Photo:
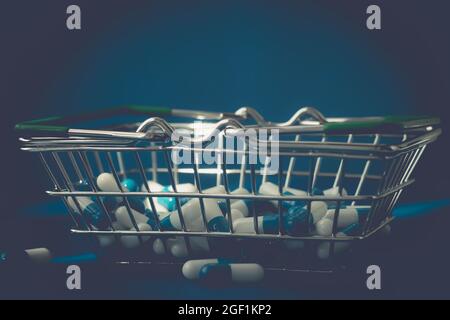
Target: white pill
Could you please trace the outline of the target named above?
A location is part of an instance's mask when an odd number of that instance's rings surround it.
[[[296,196],[306,196],[307,194],[308,193],[304,191],[299,189],[295,189],[290,187],[284,187],[283,189],[283,193],[285,194],[289,194],[289,193]]]
[[[117,220],[120,224],[122,226],[127,229],[130,229],[134,227],[132,221],[130,217],[129,212],[126,206],[121,206],[115,211],[115,215]],[[149,220],[150,219],[146,216],[137,211],[130,208],[130,210],[137,224],[141,224],[139,223],[146,224]]]
[[[189,231],[204,231],[206,228],[203,221],[202,213],[199,199],[195,198],[190,200],[182,207],[182,211],[184,220],[186,226]],[[206,219],[208,224],[214,220],[215,222],[223,216],[222,212],[219,207],[216,200],[212,199],[203,199],[204,206]],[[168,230],[182,230],[182,226],[179,214],[177,210],[161,221],[161,225]],[[221,230],[226,227],[222,225],[220,231],[228,231],[226,230]]]
[[[238,188],[230,192],[233,195],[249,195],[250,193],[247,189],[243,188]],[[231,199],[230,201],[232,205],[236,202],[241,201],[243,200],[235,199]]]
[[[47,248],[32,248],[34,249],[29,249],[25,250],[25,252],[32,261],[39,264],[44,263],[51,262],[49,261],[53,258],[50,252]]]
[[[200,269],[199,276],[200,279],[213,280],[211,281],[218,282],[222,281],[225,282],[229,282],[231,281],[239,283],[250,283],[257,282],[262,280],[264,276],[264,269],[260,265],[252,263],[232,263],[228,264],[224,263],[217,263],[213,264],[208,264],[204,266]]]
[[[328,208],[326,202],[320,201],[314,201],[312,202],[311,203],[311,214],[313,218],[313,223],[315,224],[323,218],[327,213]]]
[[[359,218],[358,211],[354,208],[346,207],[348,208],[341,208],[339,211],[338,224],[338,228],[340,229],[359,222]],[[336,209],[331,209],[326,212],[325,218],[334,221],[335,213]]]
[[[138,247],[141,243],[139,237],[141,238],[144,243],[150,239],[150,236],[131,236],[126,235],[128,236],[121,236],[121,242],[124,247],[128,249],[134,248]],[[152,231],[151,227],[147,224],[143,224],[141,223],[139,224],[138,225],[139,231]],[[130,231],[136,231],[136,229],[131,227]]]
[[[213,187],[203,190],[203,193],[208,194],[226,194],[226,190],[224,186],[223,185],[219,185],[214,187]]]
[[[160,192],[162,191],[164,187],[155,181],[150,180],[146,182],[150,190],[150,192]],[[158,214],[164,213],[168,212],[167,208],[160,204],[157,200],[158,198],[154,197],[153,199],[153,203]],[[152,209],[149,198],[145,198],[144,202],[145,208],[152,210]],[[144,183],[141,187],[141,191],[143,192],[147,192],[148,191]]]
[[[247,217],[249,215],[249,211],[248,206],[246,201],[242,200],[238,200],[236,201],[231,203],[231,209],[234,210],[240,211],[243,217]]]
[[[261,185],[259,189],[259,194],[267,196],[272,196],[279,195],[279,186],[271,182],[266,182],[262,184]],[[271,200],[271,202],[274,206],[278,206],[278,201],[274,200]]]
[[[182,272],[185,277],[190,280],[195,280],[199,278],[199,272],[202,267],[208,264],[216,263],[220,263],[221,259],[200,259],[198,260],[189,260],[184,263],[182,268]]]
[[[113,174],[104,172],[97,177],[97,185],[100,190],[104,192],[121,192],[120,188],[117,184]],[[123,199],[120,197],[115,197],[116,201],[119,202]],[[123,191],[127,192],[128,190],[124,187],[123,186]]]
[[[321,236],[326,237],[328,237],[332,235],[333,227],[333,221],[329,219],[325,218],[322,218],[316,225],[316,233]]]

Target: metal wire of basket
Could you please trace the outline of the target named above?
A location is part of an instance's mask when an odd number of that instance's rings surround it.
[[[257,258],[270,252],[269,247],[273,245],[279,250],[283,243],[302,243],[301,247],[314,248],[326,242],[329,258],[335,257],[337,248],[343,244],[366,239],[378,232],[393,220],[392,212],[403,190],[414,182],[412,174],[427,145],[440,135],[439,120],[434,118],[408,117],[326,118],[316,109],[308,107],[302,108],[286,123],[275,123],[267,121],[252,108],[242,108],[234,113],[219,113],[148,107],[130,107],[110,110],[75,117],[53,118],[25,122],[16,126],[27,138],[21,138],[22,150],[37,153],[54,186],[47,194],[62,198],[73,223],[71,229],[73,233],[96,236],[123,237],[137,236],[142,243],[149,236],[164,240],[176,237],[184,237],[188,256],[215,256],[219,254],[242,258]],[[319,236],[310,222],[301,234],[290,234],[285,227],[286,203],[302,203],[308,215],[307,221],[311,220],[311,205],[317,201],[325,202],[334,213],[331,235]],[[200,205],[199,215],[206,227],[208,222],[204,201],[214,199],[222,204],[229,230],[219,232],[206,228],[201,231],[189,230],[183,214],[183,204],[190,199],[199,199]],[[236,233],[233,229],[231,201],[246,200],[254,225],[254,233]],[[182,226],[181,230],[163,230],[160,222],[167,214],[158,211],[158,199],[174,199],[175,209]],[[148,199],[148,209],[155,222],[151,231],[140,230],[133,216],[132,199]],[[257,211],[260,202],[272,203],[274,209],[271,213],[278,216],[278,229],[270,234],[258,228],[258,217],[265,213]],[[134,230],[116,230],[114,212],[106,203],[113,198],[120,198],[134,226]],[[345,235],[339,227],[340,212],[349,206],[365,213],[359,217],[358,228]],[[121,123],[105,129],[72,129],[67,124],[107,118],[119,114]],[[94,225],[83,211],[79,200],[87,196],[100,208],[105,222],[102,226]],[[211,141],[213,129],[220,132],[218,146],[211,150],[221,161],[217,164],[199,164],[197,156],[202,156]],[[262,163],[250,163],[249,158],[273,140],[275,129],[277,133],[278,150],[269,152]],[[101,191],[96,184],[96,177],[105,172],[112,173],[118,189],[114,192]],[[191,239],[200,237],[212,242],[219,252],[199,252],[191,247]],[[204,126],[204,134],[179,141],[170,140],[175,130],[185,130],[189,135],[200,123]],[[172,153],[187,149],[193,153],[193,164],[174,164]],[[240,147],[227,148],[221,140],[231,136],[244,139]],[[133,178],[142,189],[129,192],[120,183],[125,178]],[[261,185],[271,182],[279,189],[277,194],[268,195],[259,193]],[[192,183],[197,189],[193,192],[179,192],[176,187],[181,183]],[[251,128],[257,133],[253,150],[244,133]],[[161,191],[152,191],[148,180],[172,187]],[[298,261],[292,258],[292,250],[286,250],[285,261],[279,263],[285,268],[289,259],[298,268]],[[123,114],[151,118],[123,123]],[[286,187],[304,190],[305,195],[285,194]],[[276,158],[279,164],[276,172],[268,172],[268,164]],[[215,186],[223,186],[224,192],[207,193],[202,191]],[[330,196],[315,192],[335,187],[336,193]],[[231,191],[237,188],[248,188],[249,194],[236,194]],[[231,164],[225,160],[233,156],[237,160]],[[262,128],[270,133],[261,138]],[[85,181],[81,189],[79,181]]]

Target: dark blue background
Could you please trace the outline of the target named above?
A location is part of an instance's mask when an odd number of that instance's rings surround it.
[[[19,121],[49,115],[59,115],[124,104],[147,104],[196,109],[232,111],[243,105],[255,106],[268,120],[287,120],[302,105],[313,105],[329,116],[403,114],[425,114],[440,116],[443,122],[444,136],[430,148],[417,168],[417,182],[405,195],[404,201],[414,201],[449,198],[449,174],[448,129],[450,90],[450,44],[448,32],[448,0],[421,1],[402,0],[392,1],[266,1],[83,1],[2,1],[0,13],[1,64],[0,79],[2,151],[2,199],[0,244],[17,247],[33,245],[35,237],[42,231],[29,227],[33,235],[20,237],[17,232],[27,221],[16,218],[21,209],[46,199],[43,190],[50,187],[36,158],[20,151],[13,125]],[[401,238],[409,239],[419,232],[423,237],[408,245],[411,260],[421,265],[411,271],[422,270],[421,277],[431,277],[431,281],[420,282],[410,290],[404,289],[399,295],[410,292],[448,296],[446,285],[450,277],[443,272],[449,264],[446,244],[449,219],[444,211],[438,215],[422,219],[402,229]],[[73,3],[80,5],[82,12],[82,31],[68,31],[65,26],[66,7]],[[382,9],[382,31],[370,31],[365,28],[366,9],[369,4],[379,4]]]

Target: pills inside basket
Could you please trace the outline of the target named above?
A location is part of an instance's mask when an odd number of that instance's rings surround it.
[[[310,194],[318,197],[316,201],[298,200],[299,197],[308,197],[308,192],[290,187],[280,188],[277,184],[270,182],[262,183],[255,194],[265,196],[252,199],[253,192],[242,186],[228,191],[222,184],[204,189],[200,192],[213,197],[195,197],[200,193],[195,184],[185,183],[166,185],[150,180],[141,184],[129,177],[121,179],[112,173],[102,173],[96,176],[94,190],[106,193],[118,193],[114,195],[68,196],[66,201],[72,210],[80,212],[92,230],[125,231],[119,238],[114,235],[97,235],[100,246],[106,247],[116,244],[127,250],[139,248],[148,243],[147,249],[157,256],[166,256],[178,259],[189,259],[182,268],[185,278],[205,280],[219,277],[237,282],[254,282],[263,278],[265,272],[260,265],[253,263],[231,262],[225,259],[191,260],[196,257],[220,255],[215,246],[222,239],[200,236],[206,232],[233,233],[238,236],[277,235],[282,234],[286,236],[281,242],[284,249],[294,254],[308,248],[314,252],[314,259],[326,260],[344,253],[351,249],[351,242],[317,241],[308,246],[304,240],[294,239],[298,237],[330,237],[334,234],[338,238],[355,236],[360,232],[360,222],[367,217],[368,208],[353,206],[342,200],[338,207],[335,200],[326,199],[347,195],[346,190],[333,187],[323,190],[314,187]],[[195,236],[164,236],[165,231],[184,231],[200,233]],[[73,185],[78,191],[91,191],[92,187],[88,181],[82,180]],[[167,193],[167,196],[132,195],[133,192]],[[228,193],[236,197],[224,199],[217,196]],[[140,235],[136,231],[143,232],[154,231],[158,233]],[[287,200],[271,199],[271,197],[279,197],[281,193]]]

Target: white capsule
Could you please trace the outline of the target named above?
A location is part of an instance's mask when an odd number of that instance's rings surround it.
[[[121,192],[120,188],[117,184],[113,174],[104,172],[106,173],[101,173],[97,178],[97,185],[100,190],[104,192]],[[123,199],[120,197],[115,197],[116,202],[119,202]],[[124,187],[123,186],[123,191],[127,192],[128,190]]]
[[[235,233],[248,234],[255,234],[254,219],[253,217],[249,217],[247,218],[243,218],[235,220],[233,220],[233,229]],[[260,232],[264,232],[263,227],[263,222],[264,216],[259,216],[258,218],[257,216],[258,225],[258,229]]]
[[[146,182],[150,190],[150,192],[160,192],[162,191],[164,187],[155,181],[150,180]],[[153,203],[158,214],[159,215],[168,212],[167,208],[160,204],[157,200],[158,198],[154,197],[153,199]],[[152,209],[149,198],[145,198],[144,203],[146,209],[152,210]],[[143,192],[147,192],[148,191],[144,183],[141,187],[141,191]]]
[[[115,216],[120,225],[127,229],[130,229],[134,227],[132,221],[130,217],[129,212],[126,206],[120,206],[115,212]],[[146,224],[149,220],[149,218],[141,213],[137,211],[130,208],[130,210],[137,224],[141,224],[139,223]]]
[[[241,211],[235,209],[231,209],[231,217],[233,222],[245,217],[242,213]],[[225,216],[228,221],[228,214],[227,212],[226,216]]]
[[[141,243],[139,237],[141,238],[143,243],[147,242],[150,238],[150,236],[140,236],[128,235],[126,236],[121,236],[121,242],[124,247],[128,249],[134,248],[138,247]],[[144,224],[140,223],[138,226],[139,231],[152,231],[152,229],[148,224]],[[131,227],[130,231],[136,231],[136,229]]]
[[[333,227],[333,221],[329,219],[323,218],[316,224],[316,233],[321,236],[326,237],[328,237],[332,235]]]
[[[50,252],[47,248],[32,248],[34,249],[29,249],[25,250],[25,252],[32,261],[39,264],[44,263],[51,262],[49,261],[53,258]]]
[[[250,193],[247,189],[243,188],[238,188],[230,192],[233,195],[249,195]],[[230,201],[232,205],[236,202],[242,201],[243,200],[235,199],[231,199]],[[245,215],[248,216],[248,215],[249,214]]]
[[[358,211],[354,208],[348,207],[346,208],[342,208],[339,210],[338,225],[337,227],[340,229],[351,225],[359,222],[359,218]],[[335,213],[335,209],[332,209],[327,211],[325,218],[334,221]]]
[[[240,211],[243,217],[247,217],[249,214],[249,209],[247,205],[246,201],[242,200],[238,200],[236,201],[231,203],[231,209],[234,210]]]
[[[279,187],[275,184],[271,182],[266,182],[262,184],[261,185],[259,189],[259,194],[267,196],[272,196],[279,195]],[[275,207],[278,206],[278,201],[274,200],[271,200],[271,202]]]
[[[186,226],[189,231],[204,231],[206,228],[203,221],[202,213],[199,198],[194,198],[189,201],[182,207],[182,211],[184,220]],[[212,221],[214,218],[221,217],[223,218],[223,214],[218,205],[216,200],[212,199],[203,199],[205,214],[208,223]],[[173,229],[176,230],[182,230],[182,226],[179,214],[177,210],[161,221],[162,226],[166,227],[169,230]]]
[[[290,187],[284,187],[283,189],[283,193],[286,194],[291,194],[297,196],[302,196],[302,197],[307,195],[307,192],[304,191],[299,189],[295,189]]]
[[[339,194],[339,187],[333,187],[328,189],[327,189],[323,191],[324,196],[338,196]],[[348,194],[345,188],[342,188],[342,194],[343,196],[347,196]]]
[[[219,185],[203,190],[203,193],[208,194],[226,194],[226,190],[224,186],[222,185]]]
[[[222,281],[226,282],[231,281],[239,283],[250,283],[257,282],[262,280],[264,276],[264,269],[260,265],[252,263],[232,263],[228,264],[224,263],[217,263],[213,264],[208,264],[204,266],[200,269],[199,276],[200,279],[210,280],[217,281]]]
[[[189,260],[184,263],[182,268],[182,272],[185,277],[190,280],[195,280],[199,278],[199,273],[201,268],[207,264],[218,263],[222,260],[218,259],[200,259],[198,260]]]
[[[313,223],[315,224],[323,218],[327,213],[328,208],[326,202],[320,201],[312,201],[311,204],[311,214],[313,218]]]

